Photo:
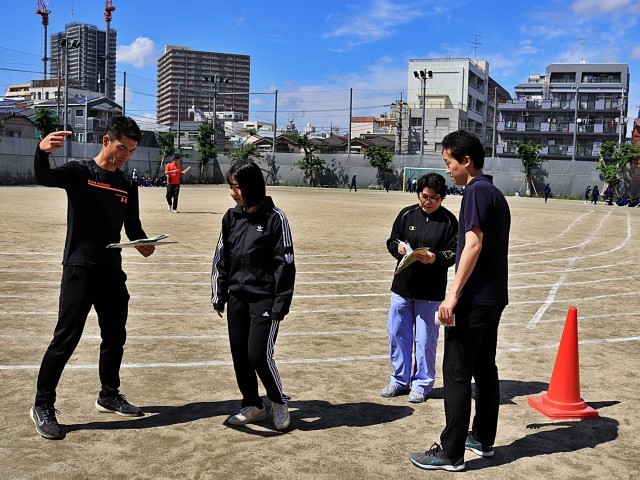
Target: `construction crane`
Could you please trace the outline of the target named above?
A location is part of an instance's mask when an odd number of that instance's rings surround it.
[[[104,84],[104,91],[105,97],[110,98],[112,97],[112,93],[110,90],[109,65],[110,63],[110,24],[112,17],[112,12],[117,9],[112,5],[112,0],[105,0],[105,11],[104,15],[106,23],[105,48],[105,61]]]
[[[47,40],[48,36],[47,33],[49,21],[49,16],[50,12],[47,7],[48,7],[49,0],[37,0],[38,9],[34,12],[42,17],[43,33],[43,59],[42,57],[43,64],[43,79],[47,79],[47,63],[49,59],[47,56],[47,47],[48,49]]]

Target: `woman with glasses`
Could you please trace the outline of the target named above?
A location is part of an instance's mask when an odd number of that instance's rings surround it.
[[[428,251],[421,253],[414,252],[417,260],[395,274],[391,288],[391,303],[387,323],[392,371],[389,384],[381,392],[382,397],[394,397],[409,392],[409,402],[420,403],[425,401],[434,384],[436,347],[439,333],[439,326],[435,324],[434,318],[440,304],[445,297],[448,268],[455,263],[458,223],[456,217],[441,205],[447,190],[445,178],[437,173],[430,173],[418,178],[417,185],[418,204],[402,208],[394,223],[386,246],[390,253],[400,262],[404,255],[422,247],[427,247]]]

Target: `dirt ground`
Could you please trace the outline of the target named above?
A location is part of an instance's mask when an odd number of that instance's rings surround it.
[[[59,442],[41,439],[29,417],[39,365],[55,326],[66,218],[65,192],[41,187],[2,187],[0,197],[3,207],[0,255],[0,386],[1,396],[0,479],[392,479],[445,478],[452,473],[420,471],[409,462],[407,452],[424,450],[437,440],[444,424],[442,379],[439,364],[436,386],[426,404],[408,404],[406,396],[383,400],[378,393],[388,382],[386,319],[394,262],[384,245],[399,209],[416,201],[415,196],[401,192],[269,187],[275,203],[287,213],[293,233],[298,273],[292,312],[282,323],[275,354],[286,393],[291,397],[292,426],[284,433],[275,431],[270,420],[245,427],[229,427],[224,420],[239,409],[239,395],[231,367],[225,320],[216,317],[209,302],[211,260],[223,213],[233,204],[225,186],[184,186],[177,216],[167,211],[162,188],[141,188],[141,218],[149,236],[167,232],[178,244],[160,247],[147,260],[131,249],[123,253],[131,296],[127,343],[122,371],[122,392],[148,414],[136,420],[98,413],[93,406],[99,387],[97,368],[99,337],[95,315],[91,312],[82,340],[61,378],[56,406],[67,437]],[[639,417],[637,365],[640,354],[638,249],[640,210],[572,201],[511,198],[510,301],[500,327],[498,353],[502,397],[495,458],[483,460],[468,452],[466,479],[629,479],[638,477]],[[528,405],[527,399],[547,390],[569,306],[578,308],[581,397],[599,412],[600,418],[580,421],[550,420]],[[461,198],[449,196],[443,204],[457,215]],[[437,364],[442,357],[441,335]]]

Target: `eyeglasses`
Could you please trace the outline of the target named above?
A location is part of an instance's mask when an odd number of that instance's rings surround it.
[[[429,201],[433,203],[436,203],[442,200],[442,197],[438,196],[431,196],[420,194],[419,193],[419,198],[424,201]]]

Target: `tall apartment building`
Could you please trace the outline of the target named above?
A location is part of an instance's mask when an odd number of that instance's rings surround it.
[[[172,126],[178,119],[187,120],[189,109],[197,109],[207,112],[233,112],[242,114],[244,120],[248,119],[249,111],[250,56],[190,50],[187,46],[165,46],[164,53],[158,60],[158,74],[157,117],[158,123]]]
[[[545,74],[530,75],[528,81],[515,87],[515,100],[498,106],[501,118],[498,124],[499,142],[497,148],[498,156],[517,157],[516,141],[533,141],[543,145],[540,155],[545,158],[576,160],[594,160],[598,158],[601,144],[606,141],[620,142],[626,138],[626,122],[629,76],[628,65],[615,63],[605,64],[580,63],[576,64],[553,64],[548,66]]]
[[[503,102],[511,98],[508,92],[489,76],[489,64],[485,61],[476,61],[465,58],[444,58],[440,59],[413,59],[409,61],[408,72],[408,92],[406,108],[402,108],[405,118],[401,118],[400,145],[397,152],[412,154],[421,153],[424,138],[424,153],[441,153],[441,141],[446,134],[459,129],[464,129],[477,134],[485,146],[488,156],[493,154],[493,139],[494,107],[498,101]],[[423,125],[422,121],[423,113],[425,120]],[[423,86],[425,91],[423,98]]]
[[[65,24],[65,31],[50,35],[50,76],[53,80],[59,76],[64,81],[65,68],[64,61],[66,52],[68,61],[69,83],[83,90],[104,93],[113,100],[115,96],[116,70],[116,51],[117,31],[111,28],[109,32],[109,59],[108,75],[105,75],[106,31],[100,30],[94,25],[75,23]],[[62,40],[66,40],[66,47],[65,45]]]

